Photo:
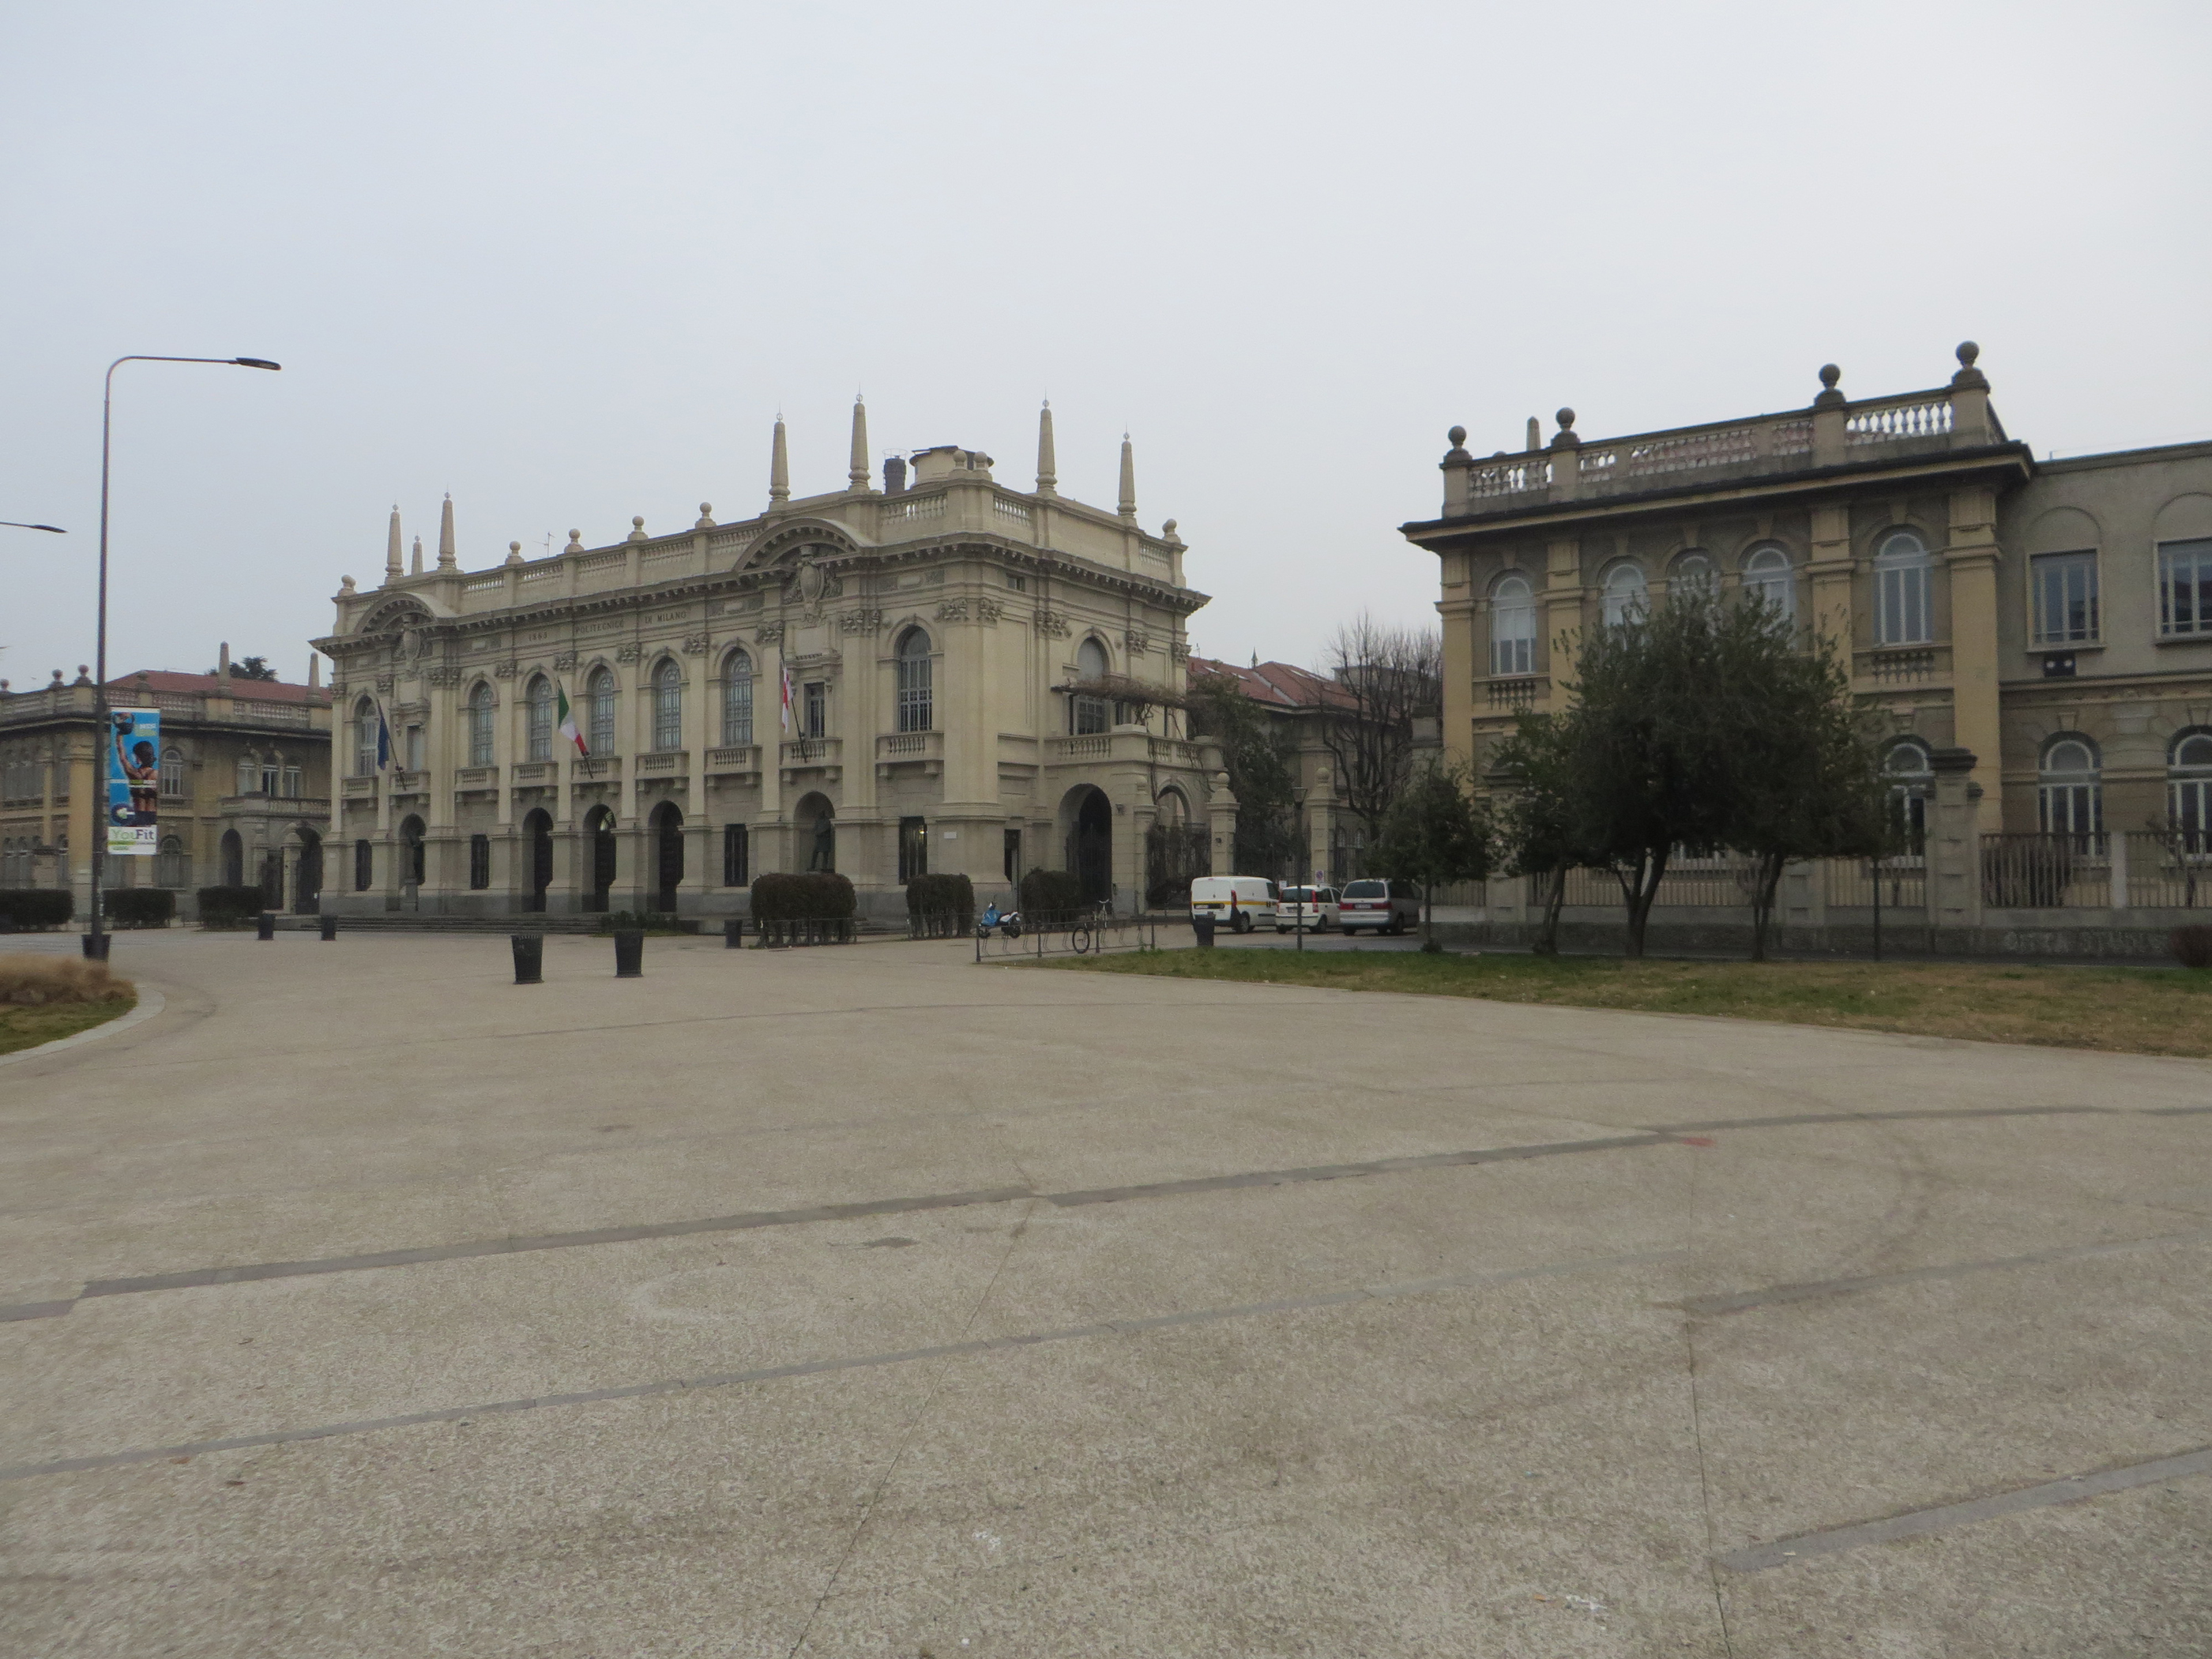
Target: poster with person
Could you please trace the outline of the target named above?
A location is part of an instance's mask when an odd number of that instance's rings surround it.
[[[110,711],[107,778],[106,851],[110,855],[154,856],[158,853],[157,810],[159,793],[161,741],[158,709],[113,709]]]

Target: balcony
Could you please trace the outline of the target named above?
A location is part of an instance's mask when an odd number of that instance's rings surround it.
[[[1060,764],[1108,759],[1112,752],[1110,734],[1097,733],[1051,738],[1046,740],[1047,763]]]
[[[511,769],[511,780],[516,785],[542,785],[552,782],[557,775],[557,767],[551,761],[534,761],[513,763]]]
[[[714,748],[707,751],[705,772],[709,775],[756,775],[762,770],[762,750],[758,744],[738,744]]]
[[[488,790],[495,787],[498,777],[497,768],[491,766],[459,768],[454,774],[454,787],[457,793]]]
[[[1514,714],[1534,708],[1548,690],[1547,678],[1530,675],[1494,678],[1477,682],[1479,699],[1485,712],[1492,714]]]
[[[346,777],[342,781],[342,796],[347,799],[374,799],[377,793],[378,781],[374,774]]]
[[[877,740],[877,757],[879,762],[896,763],[941,760],[943,750],[943,732],[935,731],[879,735]]]
[[[329,798],[271,796],[256,793],[221,797],[218,803],[219,811],[226,817],[249,817],[325,819],[330,816],[331,803]]]
[[[641,754],[636,758],[634,771],[637,777],[682,775],[688,772],[689,752],[684,750],[657,750]]]
[[[1149,757],[1154,763],[1179,766],[1198,767],[1203,764],[1200,747],[1197,743],[1187,740],[1153,737],[1148,739]]]
[[[788,783],[802,774],[817,771],[831,782],[842,776],[842,740],[835,738],[812,737],[785,741],[780,744],[780,765],[781,780]]]
[[[1860,690],[1948,683],[1951,671],[1951,653],[1948,647],[1928,643],[1854,650],[1853,656],[1854,688]]]

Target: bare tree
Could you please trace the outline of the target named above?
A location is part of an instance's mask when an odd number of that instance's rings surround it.
[[[1340,628],[1325,647],[1322,683],[1314,691],[1321,738],[1333,763],[1336,798],[1364,825],[1370,847],[1379,842],[1383,819],[1411,775],[1417,720],[1434,720],[1440,710],[1441,640],[1434,629],[1388,625],[1364,611]]]

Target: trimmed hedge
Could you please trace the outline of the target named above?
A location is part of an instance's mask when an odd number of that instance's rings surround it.
[[[103,896],[103,907],[108,921],[118,927],[163,927],[174,917],[176,896],[171,890],[158,888],[128,888],[109,891]]]
[[[196,894],[202,927],[216,928],[243,926],[255,918],[267,907],[264,890],[258,885],[220,885],[200,888]]]
[[[74,916],[74,895],[68,889],[0,890],[0,915],[8,918],[15,929],[24,931],[65,926]]]
[[[972,882],[966,874],[939,874],[921,876],[908,882],[905,889],[911,933],[916,938],[964,936],[975,927],[975,904]]]
[[[851,879],[834,872],[767,872],[756,877],[750,886],[750,912],[756,921],[850,919],[857,908]]]
[[[1019,884],[1019,910],[1025,922],[1033,928],[1064,925],[1085,908],[1079,877],[1072,872],[1047,870],[1038,866],[1023,877]]]
[[[2212,969],[2212,926],[2199,924],[2182,926],[2172,930],[2168,943],[2170,952],[2183,967],[2193,969]]]

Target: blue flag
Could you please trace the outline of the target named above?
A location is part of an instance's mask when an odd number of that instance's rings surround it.
[[[377,707],[377,769],[380,772],[389,769],[391,763],[391,734],[380,702]]]

